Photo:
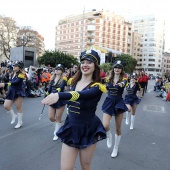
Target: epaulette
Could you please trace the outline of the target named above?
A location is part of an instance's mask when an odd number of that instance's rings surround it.
[[[70,78],[67,82],[68,85],[71,85],[71,83],[73,79],[74,78]]]
[[[106,93],[107,91],[106,86],[101,83],[95,83],[93,84],[89,87],[99,86],[99,88],[102,92]]]
[[[65,76],[63,76],[63,80],[67,81],[67,77]]]
[[[21,73],[17,76],[20,78],[23,78],[24,80],[25,77],[23,73]]]
[[[107,76],[105,80],[106,82],[107,84],[109,82],[109,78]]]

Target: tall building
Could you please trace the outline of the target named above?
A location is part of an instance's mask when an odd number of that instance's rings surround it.
[[[131,52],[132,57],[136,59],[137,60],[137,64],[136,69],[140,69],[142,65],[142,60],[140,56],[140,46],[141,34],[134,32],[132,32],[132,54]]]
[[[139,33],[141,34],[140,49],[140,61],[138,65],[140,69],[144,69],[148,74],[152,74],[154,75],[158,74],[162,74],[162,65],[161,67],[163,53],[164,51],[164,46],[165,22],[162,18],[155,15],[148,15],[144,16],[138,16],[131,19],[132,23],[132,28],[135,33]]]
[[[162,67],[162,73],[165,74],[170,74],[170,53],[166,52],[163,54]]]
[[[81,51],[82,51],[90,46],[95,45],[95,46],[104,47],[122,52],[126,54],[131,54],[131,48],[132,24],[128,22],[125,21],[124,17],[114,14],[116,13],[105,11],[97,11],[95,12],[88,12],[80,15],[72,16],[67,17],[59,21],[58,25],[56,27],[55,45],[55,49],[60,51],[67,52],[77,57],[80,55]]]

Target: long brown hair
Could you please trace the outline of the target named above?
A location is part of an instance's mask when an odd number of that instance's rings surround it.
[[[109,78],[109,83],[112,83],[114,79],[115,74],[114,73],[114,67],[111,71]],[[123,69],[120,70],[122,70],[120,74],[119,81],[119,82],[122,81],[125,73]]]
[[[100,71],[101,69],[99,65],[95,63],[94,64],[95,68],[92,76],[93,82],[93,83],[97,82],[101,82]],[[73,79],[71,83],[71,87],[76,84],[77,84],[77,82],[81,79],[82,75],[82,73],[80,69],[80,65],[79,65],[76,73],[73,77]]]
[[[58,80],[54,85],[56,84],[60,84],[62,82],[64,74],[63,75],[63,71],[60,76],[59,82]],[[56,77],[56,74],[54,69],[54,72],[50,79],[49,85]]]

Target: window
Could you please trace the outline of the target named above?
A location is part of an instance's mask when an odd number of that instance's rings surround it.
[[[151,18],[148,20],[152,21],[155,21],[155,18]]]
[[[155,67],[155,64],[148,64],[148,66]]]
[[[148,71],[156,71],[153,69],[148,69]]]
[[[149,61],[155,62],[155,59],[149,59]]]

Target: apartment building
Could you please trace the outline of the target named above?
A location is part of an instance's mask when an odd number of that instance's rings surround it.
[[[131,56],[137,60],[137,64],[136,69],[139,69],[139,71],[142,66],[142,60],[140,56],[140,46],[141,34],[134,32],[132,32],[132,51]]]
[[[55,49],[60,51],[67,52],[75,56],[76,57],[78,57],[83,50],[88,48],[89,47],[94,45],[96,46],[108,48],[122,52],[126,54],[131,54],[132,28],[132,24],[128,22],[125,21],[124,17],[115,14],[115,13],[107,11],[97,11],[93,12],[89,12],[82,14],[74,16],[69,16],[59,21],[58,25],[56,27],[55,45]]]
[[[144,16],[138,16],[131,19],[132,23],[132,29],[135,33],[139,33],[141,34],[140,45],[140,61],[138,64],[139,68],[144,70],[149,74],[157,75],[158,74],[162,74],[162,58],[164,50],[164,45],[165,23],[164,19],[158,16],[154,15],[148,15]]]
[[[163,54],[162,65],[162,70],[163,76],[165,74],[169,74],[170,76],[170,53],[166,52]]]

